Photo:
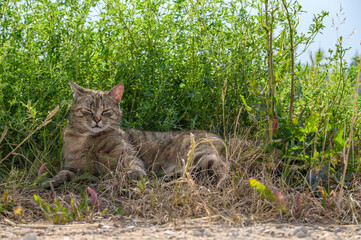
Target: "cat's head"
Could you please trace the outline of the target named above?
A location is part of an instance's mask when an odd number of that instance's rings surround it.
[[[121,100],[123,94],[124,88],[123,84],[118,84],[109,91],[97,91],[84,88],[70,81],[70,85],[73,91],[73,94],[75,101],[71,109],[69,118],[71,127],[75,130],[84,135],[93,135],[112,129],[118,129],[121,117],[121,112],[119,107],[119,103]]]

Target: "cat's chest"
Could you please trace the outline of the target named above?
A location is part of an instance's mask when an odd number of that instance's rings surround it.
[[[71,130],[65,130],[64,135],[64,144],[67,148],[78,149],[83,149],[84,151],[93,150],[91,151],[98,150],[104,148],[105,144],[109,142],[115,142],[122,137],[122,136],[121,132],[111,132],[109,133],[107,132],[95,135],[91,135],[83,134],[77,132],[70,129]]]
[[[99,157],[108,155],[115,148],[119,145],[120,138],[110,135],[104,135],[106,136],[96,137],[89,137],[82,139],[78,140],[79,148],[82,148],[84,152],[86,152],[89,156],[93,156],[98,159]]]

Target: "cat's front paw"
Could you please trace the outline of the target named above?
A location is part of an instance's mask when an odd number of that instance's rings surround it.
[[[132,180],[141,180],[141,179],[146,177],[146,174],[144,170],[131,170],[127,172],[128,178]]]

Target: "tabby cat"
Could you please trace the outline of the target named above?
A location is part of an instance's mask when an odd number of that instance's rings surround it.
[[[198,145],[192,157],[193,165],[216,176],[220,184],[228,175],[228,169],[224,155],[220,152],[224,147],[224,141],[217,135],[199,130],[191,131],[154,132],[132,129],[124,131],[119,127],[121,116],[119,105],[125,88],[122,84],[118,84],[109,91],[96,91],[80,87],[70,80],[75,101],[70,111],[69,124],[64,131],[63,144],[63,169],[48,181],[43,183],[43,187],[50,187],[50,183],[56,187],[87,171],[91,174],[96,175],[116,168],[119,161],[126,170],[129,179],[138,180],[146,176],[146,169],[167,174],[182,174],[191,144],[190,134],[193,134],[195,141],[209,140]]]

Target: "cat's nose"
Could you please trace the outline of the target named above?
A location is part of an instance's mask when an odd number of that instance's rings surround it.
[[[102,119],[98,116],[94,116],[93,119],[96,123],[99,123],[101,120]]]

